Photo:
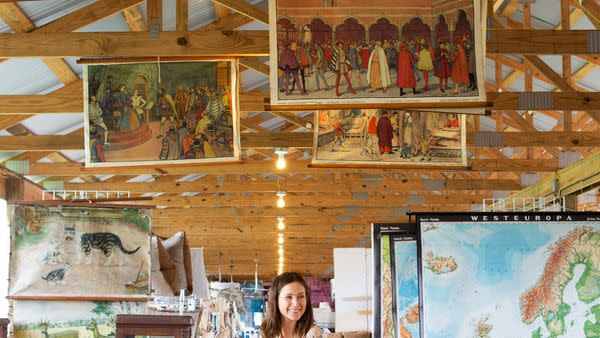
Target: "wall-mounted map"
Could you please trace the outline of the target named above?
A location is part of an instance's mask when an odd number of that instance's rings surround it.
[[[120,208],[32,205],[13,205],[9,211],[12,230],[11,277],[9,291],[9,296],[25,296],[46,297],[50,296],[73,297],[125,297],[134,298],[149,294],[149,280],[150,262],[149,251],[151,223],[149,210],[134,208]]]
[[[422,279],[424,338],[506,337],[597,337],[600,330],[600,220],[599,214],[583,213],[560,214],[556,213],[534,214],[447,214],[418,216],[421,232],[423,258]]]

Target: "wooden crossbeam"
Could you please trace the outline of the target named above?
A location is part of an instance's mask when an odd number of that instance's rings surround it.
[[[241,65],[254,70],[268,77],[270,74],[270,69],[269,65],[266,64],[262,62],[256,57],[242,57],[244,58],[240,58],[240,63]]]
[[[391,182],[383,184],[364,184],[360,182],[352,182],[331,184],[319,182],[313,183],[287,183],[278,188],[277,183],[256,183],[248,182],[241,184],[234,182],[219,182],[215,179],[212,184],[204,180],[200,182],[165,182],[140,183],[136,182],[112,183],[65,183],[65,189],[74,190],[118,190],[129,191],[133,193],[161,192],[170,193],[199,192],[212,192],[216,193],[235,192],[274,192],[280,189],[291,192],[303,192],[326,191],[331,193],[342,192],[374,191],[403,190],[413,190],[418,191],[437,190],[441,191],[452,190],[517,190],[521,188],[518,182],[511,180],[478,179],[460,180],[448,180],[444,181],[434,180],[429,183],[424,180],[414,180],[404,183]]]
[[[487,41],[486,52],[493,54],[543,54],[556,55],[589,54],[587,43],[587,36],[590,31],[582,30],[511,30],[499,30],[493,31]]]
[[[75,149],[82,149],[83,143],[83,135],[65,135],[57,136],[38,135],[34,136],[0,136],[0,151],[55,151]]]
[[[80,81],[72,84],[79,87],[77,93],[71,94],[26,95],[0,95],[0,116],[5,115],[30,115],[54,113],[68,113],[81,114],[83,111],[83,97],[82,93],[83,83]],[[268,94],[257,92],[240,93],[240,109],[243,111],[262,111],[264,108],[264,99]]]
[[[595,147],[600,146],[600,135],[597,131],[591,132],[558,131],[549,132],[527,131],[519,132],[507,132],[497,133],[501,137],[502,143],[499,147],[553,147],[551,146],[560,147],[570,146],[573,147]],[[478,147],[474,142],[476,135],[470,133],[467,137],[467,146],[472,147]]]
[[[246,1],[234,0],[212,0],[217,3],[223,6],[231,9],[252,19],[268,24],[269,22],[268,13],[257,7],[251,4]]]
[[[51,34],[29,33],[0,34],[0,57],[112,57],[185,56],[251,56],[268,55],[268,31],[249,31],[214,31],[188,32],[184,34],[180,32],[160,32],[158,39],[154,39],[150,33],[134,32],[88,33],[55,33]]]
[[[525,55],[525,59],[536,69],[548,77],[552,82],[556,86],[563,92],[574,91],[570,84],[562,77],[558,74],[540,58],[534,55]]]
[[[134,32],[88,33],[61,33],[43,34],[36,32],[28,33],[27,38],[22,33],[0,34],[0,57],[112,57],[183,56],[215,56],[219,55],[256,56],[265,56],[269,55],[268,32],[264,31],[197,31],[184,34],[180,32],[161,32],[155,41],[148,33]],[[498,30],[493,32],[487,43],[487,53],[494,54],[551,54],[555,55],[590,54],[587,44],[588,33],[594,31],[578,30],[570,31],[538,30]]]

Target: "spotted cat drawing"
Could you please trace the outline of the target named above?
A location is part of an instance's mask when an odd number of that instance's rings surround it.
[[[45,276],[41,276],[41,278],[50,284],[54,285],[57,284],[64,284],[66,276],[67,276],[71,269],[71,265],[67,263],[61,268],[53,270],[46,274]]]
[[[96,249],[101,251],[106,257],[110,257],[115,246],[119,248],[121,252],[126,254],[131,255],[137,252],[140,248],[139,246],[133,250],[129,250],[125,249],[119,237],[113,233],[101,232],[96,233],[86,233],[82,234],[81,239],[80,246],[85,255],[88,256],[92,253],[92,249]]]

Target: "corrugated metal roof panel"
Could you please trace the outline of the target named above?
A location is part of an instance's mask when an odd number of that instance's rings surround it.
[[[39,59],[21,58],[11,59],[4,62],[0,63],[0,74],[2,74],[2,81],[0,81],[0,95],[21,95],[45,93],[51,90],[62,87],[62,84],[44,63]]]
[[[81,28],[76,31],[80,32],[127,32],[131,31],[130,27],[128,26],[122,13],[117,13],[113,15],[101,20]]]
[[[19,1],[18,5],[22,8],[24,12],[37,27],[42,26],[76,10],[95,2],[97,0],[47,0],[43,1]]]
[[[33,134],[40,135],[63,135],[71,132],[75,130],[83,128],[83,114],[42,114],[40,115],[35,115],[21,122],[25,127],[31,130]]]
[[[77,162],[84,162],[85,157],[84,152],[84,150],[62,150],[60,153],[62,154],[72,161]]]
[[[0,20],[0,33],[13,33],[14,31],[2,20]]]

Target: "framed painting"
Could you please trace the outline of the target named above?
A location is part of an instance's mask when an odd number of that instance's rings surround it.
[[[238,59],[219,59],[221,60],[84,64],[84,109],[86,166],[106,166],[237,161],[240,155],[238,93]]]
[[[459,0],[437,1],[425,0],[392,2],[384,0],[357,1],[289,0],[270,0],[270,46],[271,60],[271,105],[294,105],[305,104],[328,105],[353,104],[391,104],[429,103],[439,108],[451,102],[485,102],[485,20],[486,2],[477,0]]]
[[[328,110],[318,111],[315,116],[313,155],[312,164],[369,166],[388,165],[415,167],[429,167],[466,166],[466,115],[462,114],[396,110],[364,109],[351,109],[349,110]]]
[[[121,301],[117,302],[101,301],[54,301],[32,300],[14,300],[13,305],[14,338],[44,338],[53,337],[74,338],[78,337],[93,338],[114,336],[116,331],[115,319],[117,314],[148,314],[146,302],[133,302]]]
[[[49,204],[16,204],[9,207],[9,218],[12,230],[9,291],[9,296],[15,299],[39,298],[108,299],[117,298],[134,299],[145,298],[150,291],[149,285],[150,267],[150,240],[151,220],[149,210],[144,209],[117,207],[86,207]]]

